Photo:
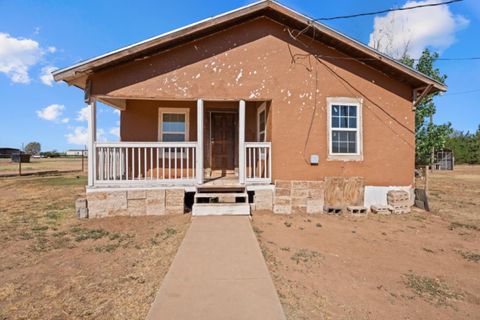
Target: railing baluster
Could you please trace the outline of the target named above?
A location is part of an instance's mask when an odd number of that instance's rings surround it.
[[[196,148],[194,148],[196,147],[192,148],[192,174],[193,172],[192,178],[196,177],[197,176],[196,165]]]
[[[140,174],[141,176],[141,148],[139,148],[141,147],[137,148],[137,158],[138,168],[137,168],[138,170],[137,179],[140,179],[141,178]]]
[[[189,179],[190,174],[189,170],[190,171],[189,157],[190,151],[190,147],[187,147],[186,150],[186,178]]]
[[[131,149],[132,155],[132,159],[131,174],[132,174],[131,176],[132,180],[135,180],[135,148],[133,148]]]
[[[181,147],[180,150],[180,162],[181,160],[180,165],[181,165],[180,174],[181,179],[183,179],[183,147]]]
[[[150,180],[153,180],[153,149],[151,146],[150,151]]]
[[[253,148],[253,169],[254,173],[253,174],[253,178],[256,178],[256,148]]]
[[[106,148],[107,154],[107,161],[106,176],[106,180],[110,180],[110,165],[111,167],[110,158],[110,148]]]
[[[147,149],[146,147],[142,148],[144,149],[144,168],[143,170],[144,180],[148,179],[147,178],[147,171],[148,173],[147,168]]]
[[[174,147],[174,158],[175,164],[174,169],[175,167],[174,179],[177,179],[177,173],[178,175],[177,168],[177,147]]]
[[[116,172],[117,166],[116,159],[117,161],[116,156],[116,148],[114,148],[116,147],[112,148],[112,152],[113,168],[112,172],[113,178],[113,180],[116,180]]]
[[[156,151],[156,180],[159,180],[159,149],[157,146]]]
[[[259,155],[259,178],[262,178],[262,149],[264,149],[260,147],[259,149],[258,147]]]
[[[163,146],[162,151],[162,179],[165,179],[165,149]]]
[[[128,176],[129,166],[129,148],[127,148],[129,147],[125,148],[125,177],[127,181],[129,180]]]
[[[171,179],[171,148],[168,148],[168,172],[169,174],[168,179]]]

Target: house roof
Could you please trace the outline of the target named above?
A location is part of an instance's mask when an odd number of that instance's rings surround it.
[[[85,89],[88,75],[98,71],[116,66],[129,61],[165,50],[199,38],[260,16],[265,16],[298,30],[305,30],[304,34],[312,37],[363,63],[381,71],[391,77],[408,84],[414,88],[430,87],[432,91],[447,91],[447,86],[411,68],[380,52],[329,27],[272,0],[263,0],[220,15],[203,20],[198,22],[128,46],[81,62],[71,66],[53,72],[54,80],[63,81]],[[323,57],[327,60],[332,57]]]

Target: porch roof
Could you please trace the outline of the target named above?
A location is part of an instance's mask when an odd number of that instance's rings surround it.
[[[413,88],[428,88],[430,92],[446,91],[447,87],[443,84],[362,43],[336,31],[329,27],[272,0],[263,0],[237,9],[166,33],[131,45],[53,72],[54,80],[63,81],[83,89],[86,88],[88,75],[98,71],[113,67],[141,57],[149,56],[208,35],[258,17],[264,16],[290,27],[300,30],[304,30],[304,34],[314,38],[363,63],[381,71],[393,78],[408,84]]]

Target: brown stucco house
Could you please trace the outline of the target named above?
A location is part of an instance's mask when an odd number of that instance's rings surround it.
[[[313,213],[321,212],[324,205],[367,205],[386,202],[386,192],[392,188],[411,190],[414,184],[415,128],[415,104],[426,94],[447,89],[444,85],[328,27],[273,1],[261,1],[238,9],[132,45],[54,72],[54,78],[85,90],[85,101],[90,109],[87,201],[90,216],[159,214],[184,212],[184,202],[195,202],[192,214],[248,213],[252,210],[270,209],[278,213],[304,212]],[[96,142],[96,100],[121,111],[120,142]]]

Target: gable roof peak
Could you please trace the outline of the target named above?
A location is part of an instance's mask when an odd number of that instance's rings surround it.
[[[96,57],[83,61],[72,66],[54,71],[53,76],[56,81],[65,81],[70,84],[75,84],[85,89],[87,75],[96,71],[124,63],[146,55],[156,50],[158,52],[226,28],[259,16],[267,16],[276,20],[285,25],[291,25],[299,30],[306,29],[305,34],[313,37],[366,64],[416,88],[432,87],[434,91],[446,91],[447,87],[443,84],[354,39],[343,34],[329,27],[274,0],[260,0],[236,9],[168,32]]]

